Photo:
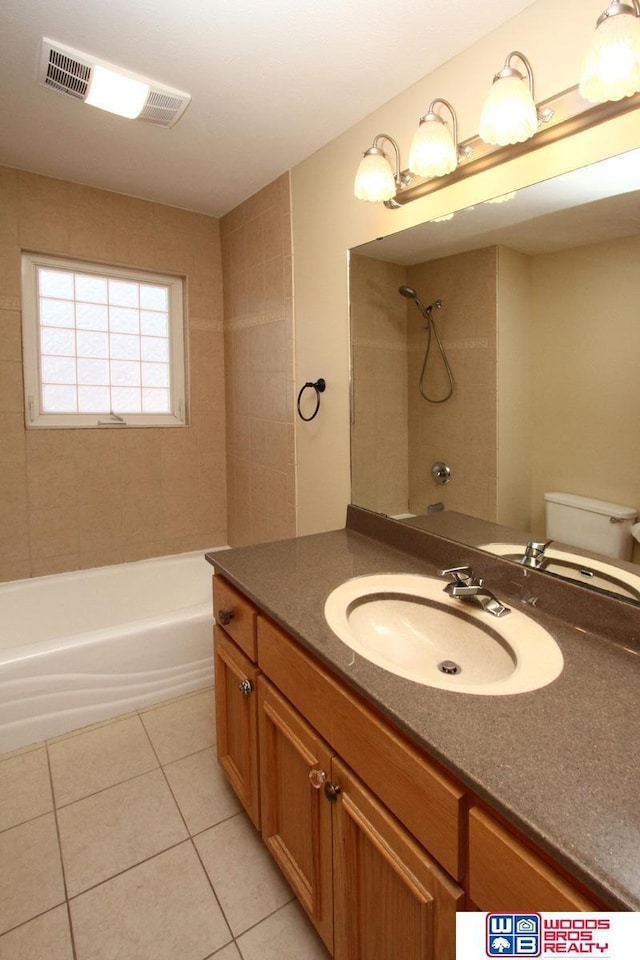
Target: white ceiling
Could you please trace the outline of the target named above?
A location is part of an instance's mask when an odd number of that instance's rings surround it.
[[[528,6],[531,0],[319,0],[0,0],[0,131],[0,163],[20,168],[220,216],[425,75]],[[110,115],[40,86],[36,80],[40,43],[43,36],[191,94],[192,102],[175,128],[167,129]]]

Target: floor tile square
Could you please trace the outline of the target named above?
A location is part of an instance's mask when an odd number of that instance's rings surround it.
[[[188,841],[77,897],[70,904],[72,922],[78,960],[188,960],[202,960],[230,941],[231,936],[192,844]]]
[[[138,717],[130,717],[48,745],[56,806],[59,807],[158,767],[158,762],[141,722]]]
[[[232,931],[235,937],[292,899],[292,892],[248,818],[243,812],[195,837],[195,843]]]
[[[65,895],[61,862],[54,814],[50,813],[5,831],[0,836],[0,931],[0,934],[48,910],[64,901]]]
[[[64,807],[57,812],[62,853],[69,896],[73,896],[185,839],[188,834],[175,802],[160,770],[155,770]]]
[[[214,748],[209,748],[165,766],[164,771],[191,834],[196,834],[232,816],[241,810],[241,805],[218,764]]]
[[[178,700],[141,714],[141,718],[162,764],[166,764],[211,746],[215,743],[215,731],[213,691],[209,689],[201,693]]]
[[[53,809],[53,803],[46,750],[42,748],[35,751],[25,753],[0,761],[0,831],[43,815]]]
[[[73,953],[67,907],[62,905],[22,925],[0,937],[0,960],[73,960]]]
[[[282,958],[304,958],[304,960],[329,960],[330,955],[299,904],[295,901],[285,906],[239,937],[238,944],[243,960],[282,960]]]

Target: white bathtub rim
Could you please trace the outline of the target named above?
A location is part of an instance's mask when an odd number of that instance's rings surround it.
[[[9,647],[0,647],[0,667],[22,661],[28,661],[51,653],[81,646],[85,649],[112,638],[117,627],[109,627],[51,638],[30,644],[20,644]],[[184,622],[193,621],[210,615],[213,623],[213,616],[211,604],[204,603],[185,607],[174,607],[170,615],[165,613],[152,617],[148,616],[134,620],[123,621],[119,626],[126,628],[127,636],[132,638],[145,633],[151,628],[160,628],[175,621]]]
[[[142,564],[149,565],[166,565],[170,562],[179,560],[200,558],[205,561],[205,554],[232,549],[227,545],[223,545],[189,552],[156,556],[129,561],[123,561],[116,564],[105,564],[95,567],[83,568],[38,576],[0,582],[0,589],[47,582],[62,577],[73,579],[78,579],[88,575],[92,577],[103,575],[114,568],[125,568],[138,566]]]
[[[82,636],[104,628],[117,630],[120,626],[160,616],[173,617],[177,611],[197,604],[210,603],[212,568],[201,550],[48,575],[0,584],[0,621],[3,625],[0,641],[0,651],[22,647],[39,650],[44,642]],[[0,662],[12,660],[12,653],[5,657],[0,653]]]

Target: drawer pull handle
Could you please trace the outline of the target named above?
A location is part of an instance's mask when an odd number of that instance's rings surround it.
[[[238,683],[238,688],[242,696],[247,697],[252,693],[253,689],[253,685],[249,679],[245,678]]]
[[[311,786],[318,790],[322,787],[326,780],[326,775],[325,771],[315,768],[309,771],[309,779]]]
[[[335,783],[329,781],[324,784],[324,792],[325,796],[330,802],[335,803],[337,802],[339,794],[341,793],[341,789],[339,785]]]
[[[225,626],[229,624],[234,617],[234,613],[232,609],[220,609],[218,612],[218,620],[221,625]]]

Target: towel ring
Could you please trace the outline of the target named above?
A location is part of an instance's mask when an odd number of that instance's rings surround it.
[[[305,422],[309,422],[315,418],[320,408],[320,394],[324,392],[326,388],[326,383],[323,378],[319,378],[316,382],[306,382],[299,391],[297,399],[297,409],[299,417]],[[301,410],[301,399],[306,389],[313,388],[316,393],[316,404],[313,412],[309,417],[304,416]]]

